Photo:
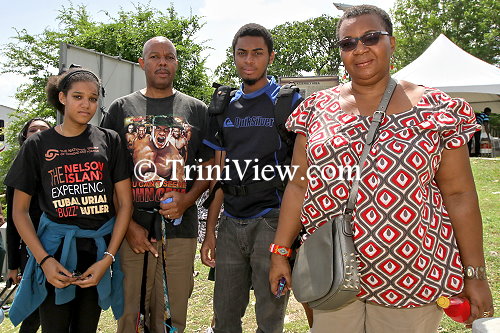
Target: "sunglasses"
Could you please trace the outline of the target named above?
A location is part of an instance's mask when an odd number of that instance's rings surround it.
[[[353,37],[345,38],[339,41],[338,44],[341,50],[346,52],[354,50],[357,46],[359,40],[366,46],[371,46],[376,45],[379,41],[381,35],[391,35],[385,31],[375,31],[371,32],[365,34],[360,37],[354,38]]]

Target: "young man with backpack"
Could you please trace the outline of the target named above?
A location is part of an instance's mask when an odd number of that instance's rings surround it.
[[[212,201],[209,208],[206,237],[202,245],[201,254],[203,263],[216,269],[215,288],[214,292],[215,332],[242,332],[241,321],[248,304],[250,290],[253,286],[256,302],[255,308],[258,332],[282,332],[288,294],[278,297],[271,293],[268,278],[270,258],[270,248],[277,226],[280,204],[286,182],[279,174],[278,169],[289,163],[293,141],[282,129],[286,118],[302,99],[296,91],[280,92],[280,87],[272,76],[267,76],[267,68],[274,61],[273,41],[270,32],[260,25],[251,23],[241,27],[234,37],[232,45],[235,67],[243,82],[240,88],[230,93],[230,89],[219,88],[214,95],[209,112],[211,117],[209,135],[203,142],[216,150],[216,162],[223,171],[218,182],[212,184]],[[219,222],[217,238],[214,233],[223,197],[224,211]],[[277,106],[284,103],[288,104],[286,108]],[[277,95],[288,95],[282,98]]]

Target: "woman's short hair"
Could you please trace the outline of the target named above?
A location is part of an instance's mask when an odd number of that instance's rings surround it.
[[[379,17],[384,25],[387,32],[392,36],[393,32],[393,27],[392,22],[388,14],[382,9],[376,6],[363,4],[364,5],[359,5],[350,7],[344,11],[344,13],[337,23],[336,34],[337,41],[340,39],[339,35],[339,31],[342,24],[344,20],[357,17],[364,15],[375,15]]]

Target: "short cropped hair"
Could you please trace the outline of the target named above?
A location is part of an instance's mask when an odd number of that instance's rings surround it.
[[[270,55],[274,50],[273,45],[274,45],[272,36],[270,32],[266,28],[261,25],[254,23],[250,23],[243,26],[238,30],[233,39],[232,44],[232,50],[234,56],[235,48],[237,42],[240,37],[250,36],[259,37],[263,37],[268,49]]]
[[[382,9],[378,7],[371,5],[367,5],[359,5],[350,7],[344,11],[344,13],[337,23],[336,34],[337,39],[339,40],[339,31],[342,24],[344,20],[357,17],[364,15],[375,15],[379,17],[384,25],[387,32],[392,36],[393,32],[393,25],[391,20],[388,14]]]

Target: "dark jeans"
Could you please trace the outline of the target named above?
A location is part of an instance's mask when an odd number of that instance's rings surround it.
[[[55,305],[55,295],[54,286],[47,284],[48,294],[46,299],[41,305],[39,309],[40,315],[40,319],[43,333],[96,333],[101,310],[98,304],[98,295],[96,287],[82,288],[76,287],[76,291],[75,298],[71,301],[67,303],[59,305]]]
[[[282,333],[284,319],[289,293],[277,299],[270,291],[269,278],[270,255],[269,246],[273,242],[277,224],[277,209],[273,217],[262,217],[251,219],[238,219],[222,216],[219,225],[216,250],[216,264],[214,297],[215,325],[214,332],[219,333],[237,333],[242,332],[241,318],[244,316],[249,300],[250,287],[253,286],[256,301],[255,308],[257,327],[257,332],[272,333]]]

